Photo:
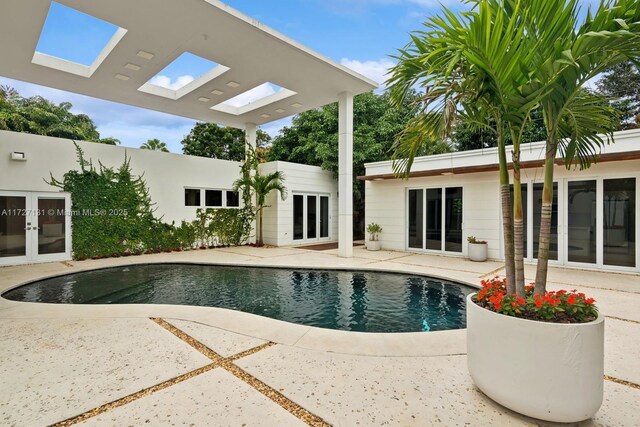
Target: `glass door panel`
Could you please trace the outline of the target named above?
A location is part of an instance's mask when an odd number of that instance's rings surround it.
[[[317,217],[316,213],[317,209],[317,197],[309,195],[307,198],[307,239],[315,239],[317,236]]]
[[[533,257],[537,258],[539,246],[539,240],[541,220],[543,189],[543,183],[537,183],[533,185],[533,234],[532,238],[533,242]],[[550,235],[551,233],[549,252],[549,260],[558,260],[558,184],[554,182],[553,187],[552,214]]]
[[[442,250],[442,189],[426,189],[426,249]]]
[[[27,198],[23,196],[0,196],[0,258],[19,257],[23,257],[27,256],[27,239],[26,235],[27,221]]]
[[[320,196],[320,238],[329,238],[329,197],[325,196]]]
[[[446,198],[445,211],[445,251],[458,252],[462,252],[462,235],[463,213],[463,191],[462,187],[458,187],[454,188],[447,188],[445,191]]]
[[[590,263],[596,264],[596,180],[590,180],[588,181],[572,181],[568,183],[567,206],[568,229],[567,234],[567,260],[571,262]]]
[[[51,254],[58,254],[66,252],[66,227],[65,202],[65,198],[39,198],[37,203],[38,205],[37,211],[38,215],[38,226],[36,230],[38,238],[37,251],[38,255]]]
[[[634,177],[624,179],[604,179],[603,184],[603,261],[605,265],[611,265],[629,267],[635,267],[636,261],[636,181]]]
[[[408,221],[409,228],[408,233],[408,244],[410,248],[416,248],[423,249],[423,198],[424,190],[409,190],[408,213],[409,216]]]
[[[304,240],[304,195],[294,195],[293,205],[293,236],[294,240]]]

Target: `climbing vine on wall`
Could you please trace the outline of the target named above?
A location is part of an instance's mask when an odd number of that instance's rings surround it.
[[[51,175],[49,184],[71,194],[72,248],[74,258],[79,259],[134,255],[143,253],[244,244],[250,235],[253,216],[251,205],[236,209],[199,209],[196,220],[192,222],[183,221],[179,226],[164,223],[154,216],[155,209],[143,177],[134,175],[131,170],[130,160],[127,156],[119,168],[110,168],[99,163],[97,167],[85,158],[82,150],[76,143],[76,148],[80,169],[68,171],[60,180]]]

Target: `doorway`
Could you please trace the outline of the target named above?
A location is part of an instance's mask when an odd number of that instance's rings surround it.
[[[0,265],[18,264],[29,262],[43,262],[70,259],[71,255],[70,216],[70,195],[58,193],[41,193],[0,191]]]

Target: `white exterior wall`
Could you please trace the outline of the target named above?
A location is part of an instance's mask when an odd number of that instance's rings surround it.
[[[152,201],[156,204],[156,216],[169,223],[195,219],[197,207],[185,206],[184,188],[219,189],[231,189],[234,181],[239,177],[240,163],[236,162],[159,152],[87,142],[77,142],[84,152],[85,159],[93,161],[94,166],[98,167],[98,161],[108,167],[119,167],[128,156],[133,174],[139,175],[144,174],[143,178],[147,183]],[[57,192],[61,190],[46,183],[52,173],[55,178],[61,179],[65,173],[72,169],[79,170],[75,146],[71,140],[4,131],[0,131],[0,190],[21,191],[36,191]],[[15,151],[26,152],[27,161],[12,161],[9,154]],[[201,201],[204,206],[204,192]]]
[[[408,248],[407,235],[408,207],[408,189],[447,187],[463,187],[463,256],[467,256],[466,238],[471,235],[488,242],[489,257],[493,259],[503,259],[499,180],[498,171],[491,172],[445,175],[408,179],[371,180],[365,182],[366,202],[366,224],[377,222],[383,229],[380,238],[383,249],[416,251],[420,250]],[[568,220],[564,201],[568,181],[597,179],[599,187],[602,179],[625,178],[636,178],[636,267],[632,271],[640,271],[640,181],[640,160],[626,160],[595,164],[588,170],[568,170],[563,166],[555,166],[554,181],[558,183],[558,222],[559,246],[562,250],[566,244],[564,237],[568,227]],[[497,149],[486,149],[417,158],[411,172],[445,169],[498,163]],[[623,153],[640,149],[640,130],[617,132],[615,136],[615,144],[604,147],[603,153]],[[532,143],[523,148],[522,161],[541,159],[544,157],[544,143]],[[392,173],[392,162],[378,162],[366,165],[367,176],[388,174]],[[522,183],[541,183],[544,177],[542,168],[522,169]],[[606,269],[630,271],[628,269],[606,265]],[[552,263],[572,265],[562,258]],[[527,225],[532,228],[530,220]]]
[[[269,208],[265,209],[263,220],[264,231],[263,236],[266,244],[277,246],[284,246],[296,244],[311,244],[315,240],[293,241],[293,194],[312,194],[329,195],[330,225],[329,239],[317,240],[315,241],[336,241],[338,236],[338,205],[337,182],[332,173],[315,166],[311,166],[281,161],[260,164],[260,174],[267,174],[282,170],[285,180],[284,185],[287,189],[287,198],[283,202],[275,191],[268,196],[267,201]]]

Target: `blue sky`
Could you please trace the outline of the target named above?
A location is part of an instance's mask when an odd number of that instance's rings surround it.
[[[409,41],[409,32],[419,29],[424,18],[437,12],[441,3],[456,10],[462,8],[460,0],[281,0],[276,1],[226,0],[227,4],[260,21],[324,55],[365,75],[380,83],[384,81],[385,70],[393,63],[390,56]],[[181,152],[180,142],[193,126],[194,121],[161,113],[122,105],[0,77],[0,83],[15,87],[24,96],[41,95],[56,102],[70,101],[74,106],[73,111],[90,115],[97,125],[102,137],[112,136],[121,140],[123,146],[138,147],[150,138],[157,138],[166,142],[171,152]],[[115,27],[91,17],[71,13],[67,8],[54,4],[43,32],[44,36],[38,45],[38,51],[62,57],[89,65],[115,31]],[[155,79],[156,84],[174,88],[187,83],[207,71],[210,64],[187,57],[183,62],[163,71]],[[290,124],[290,118],[263,126],[264,130],[274,136],[282,126]],[[68,46],[70,38],[77,40],[78,35],[85,42],[73,52],[61,50],[60,46]],[[595,1],[583,0],[586,5]]]

